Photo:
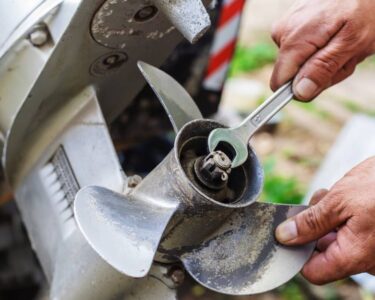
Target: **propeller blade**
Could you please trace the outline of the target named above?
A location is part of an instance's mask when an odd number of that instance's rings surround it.
[[[203,118],[201,113],[191,96],[187,92],[178,82],[169,75],[162,71],[144,62],[138,62],[138,66],[143,75],[155,93],[165,109],[176,133],[187,123],[194,120]]]
[[[206,9],[201,0],[175,0],[172,5],[171,1],[160,0],[154,0],[155,4],[164,14],[186,39],[193,43],[197,42],[207,31],[211,25],[210,17]]]
[[[80,229],[90,245],[105,261],[121,272],[128,276],[138,278],[143,277],[148,273],[151,266],[162,235],[170,219],[173,215],[177,208],[177,204],[169,203],[160,203],[134,196],[125,196],[104,188],[95,186],[84,188],[77,193],[74,209],[76,219]]]
[[[200,246],[181,255],[180,257],[187,271],[201,284],[212,290],[222,293],[233,295],[247,295],[261,293],[275,288],[287,282],[299,272],[312,253],[316,244],[311,244],[299,247],[285,247],[278,244],[274,237],[274,232],[277,226],[287,218],[302,211],[306,207],[276,205],[264,203],[255,203],[249,207],[236,211],[216,233]]]

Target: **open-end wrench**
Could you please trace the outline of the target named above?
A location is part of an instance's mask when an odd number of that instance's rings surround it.
[[[229,144],[235,151],[233,160],[232,161],[232,169],[241,165],[248,159],[248,147],[249,141],[254,134],[278,112],[292,100],[294,96],[292,86],[292,81],[290,81],[277,91],[260,106],[238,126],[231,128],[222,128],[214,130],[211,133],[208,140],[208,144],[210,152],[214,151],[221,142]]]

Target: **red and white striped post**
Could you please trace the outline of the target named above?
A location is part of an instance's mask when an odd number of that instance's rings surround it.
[[[210,56],[206,75],[203,82],[203,86],[206,90],[217,91],[221,91],[223,87],[229,67],[231,61],[235,50],[238,33],[240,24],[242,11],[246,0],[224,0],[213,43],[210,53]]]

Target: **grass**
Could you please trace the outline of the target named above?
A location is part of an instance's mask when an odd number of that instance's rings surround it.
[[[270,43],[258,43],[253,46],[249,47],[242,46],[238,46],[235,52],[234,57],[231,64],[230,76],[235,76],[242,73],[251,72],[259,69],[263,67],[268,64],[274,63],[276,61],[277,53],[277,47]]]
[[[297,178],[293,177],[286,177],[274,172],[276,162],[274,158],[269,158],[264,162],[265,179],[264,188],[262,196],[262,200],[267,202],[283,204],[299,204],[302,202],[304,195],[304,191],[300,183]]]

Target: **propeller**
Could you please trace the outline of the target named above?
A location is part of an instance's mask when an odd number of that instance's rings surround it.
[[[75,216],[80,229],[92,248],[106,261],[116,269],[130,277],[142,277],[148,274],[154,260],[165,263],[181,261],[190,275],[203,285],[217,292],[234,295],[245,295],[259,293],[275,288],[289,280],[297,274],[311,255],[315,245],[311,244],[297,247],[285,247],[277,243],[274,237],[274,231],[279,223],[307,208],[303,206],[278,205],[256,202],[261,192],[263,183],[263,170],[253,150],[249,147],[249,156],[245,164],[232,170],[225,187],[219,190],[208,189],[201,184],[195,175],[197,161],[208,154],[207,139],[212,130],[225,127],[213,121],[202,119],[201,113],[188,93],[171,77],[153,66],[140,61],[139,68],[165,108],[177,134],[174,149],[140,184],[126,195],[119,194],[102,187],[86,187],[77,194],[75,202]]]

